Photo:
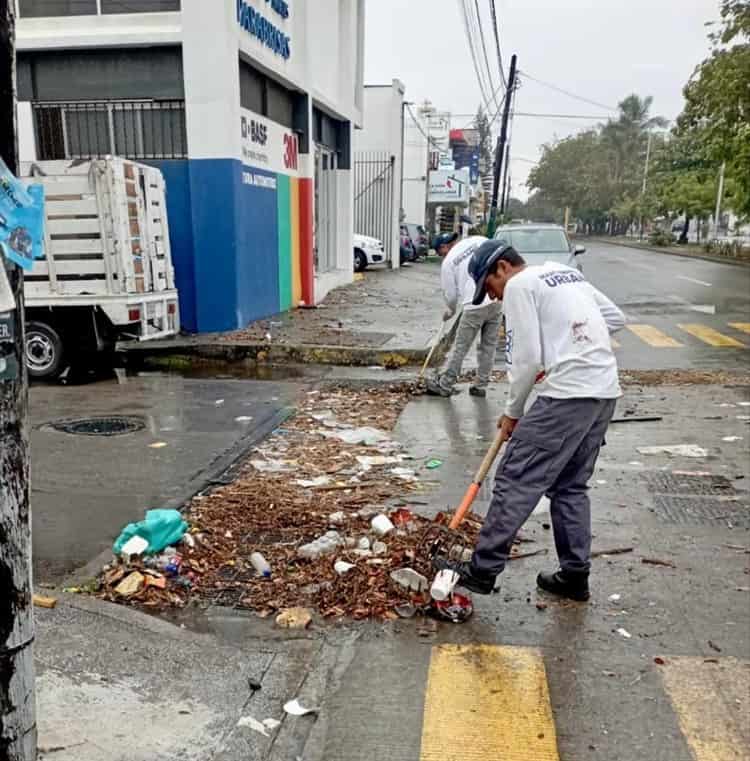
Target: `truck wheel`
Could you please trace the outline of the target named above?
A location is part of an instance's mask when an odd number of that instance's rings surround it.
[[[368,262],[364,252],[359,249],[354,249],[354,272],[360,272],[364,271],[367,267]]]
[[[63,370],[64,345],[60,336],[51,326],[41,322],[30,321],[26,326],[25,337],[25,348],[27,368],[30,376],[38,379],[55,377]]]

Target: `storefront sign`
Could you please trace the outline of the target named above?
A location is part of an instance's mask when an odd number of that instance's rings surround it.
[[[458,204],[467,203],[469,198],[469,173],[467,169],[452,171],[434,171],[429,173],[429,186],[428,203]]]
[[[248,166],[282,174],[297,176],[299,167],[298,138],[294,132],[264,117],[258,115],[246,109],[241,109],[241,121],[242,163]]]
[[[256,38],[275,53],[285,59],[289,59],[291,55],[291,46],[290,37],[264,16],[261,12],[250,6],[246,0],[237,0],[237,22],[244,30]],[[286,20],[289,16],[289,4],[284,0],[265,0],[266,5],[282,19]]]

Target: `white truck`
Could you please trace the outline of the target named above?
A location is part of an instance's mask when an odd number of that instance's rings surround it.
[[[44,258],[37,260],[25,278],[26,360],[31,377],[50,378],[60,374],[69,362],[101,352],[113,352],[118,339],[149,340],[179,333],[179,306],[171,256],[164,177],[158,169],[121,158],[108,157],[104,159],[24,163],[21,168],[24,180],[45,185],[45,213]]]

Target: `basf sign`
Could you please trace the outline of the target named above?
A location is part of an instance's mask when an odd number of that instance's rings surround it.
[[[242,161],[244,165],[257,167],[271,172],[297,176],[299,167],[298,138],[294,132],[243,107],[240,120]]]

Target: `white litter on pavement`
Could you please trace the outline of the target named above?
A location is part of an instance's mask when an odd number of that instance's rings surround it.
[[[416,475],[414,470],[400,467],[390,469],[390,473],[405,481],[416,481],[417,479]]]
[[[326,409],[313,413],[311,413],[311,417],[316,420],[320,422],[325,420],[329,420],[335,417],[334,413],[332,409]]]
[[[246,423],[251,421],[254,419],[250,416],[239,416],[235,418],[235,422],[242,423]]]
[[[621,596],[618,592],[609,596],[608,599],[611,602],[617,602],[621,600]]]
[[[335,431],[318,431],[327,438],[337,438],[345,443],[353,445],[362,444],[368,446],[373,446],[385,442],[391,442],[390,438],[385,432],[372,427],[366,426],[364,427]]]
[[[373,456],[358,455],[356,458],[357,462],[362,466],[362,470],[369,471],[372,467],[390,464],[396,464],[401,462],[402,458],[398,456],[387,456],[383,455]]]
[[[284,705],[284,711],[289,714],[295,716],[303,716],[312,713],[318,713],[318,708],[306,708],[300,704],[298,698],[293,700],[289,701]]]
[[[267,460],[251,460],[250,463],[255,469],[261,472],[283,472],[291,470],[291,466],[297,461],[289,460],[283,460],[269,459]]]
[[[737,420],[744,421],[749,421],[750,419],[750,415],[737,415],[736,418]]]
[[[280,721],[272,718],[268,718],[263,720],[262,724],[266,727],[271,730],[275,729],[281,725]]]
[[[215,405],[218,406],[222,406],[225,402],[225,400],[223,399],[219,399],[215,401]]]
[[[603,479],[597,479],[596,482],[597,485],[606,485],[607,483],[607,481]]]
[[[750,406],[750,402],[745,401],[739,402],[738,403],[739,406],[746,407]]]
[[[636,451],[641,454],[646,455],[653,455],[664,454],[696,458],[707,457],[709,453],[707,449],[698,446],[693,444],[682,444],[680,445],[665,445],[657,446],[637,447]]]
[[[140,536],[136,535],[132,537],[122,546],[120,554],[127,557],[140,555],[148,548],[149,544],[148,540]]]
[[[727,442],[734,442],[743,440],[743,437],[730,435],[731,436],[726,436],[722,438],[722,441]]]
[[[240,718],[237,723],[237,727],[247,727],[257,732],[266,737],[270,737],[267,731],[268,727],[263,723],[248,715]]]
[[[304,488],[310,488],[324,486],[330,483],[331,479],[330,476],[325,475],[321,475],[316,477],[312,479],[298,479],[294,482]]]
[[[621,627],[615,631],[623,637],[627,639],[633,638],[632,637],[632,635],[625,629]]]
[[[155,442],[151,444],[150,443],[149,448],[158,449],[163,448],[168,446],[166,442]]]

